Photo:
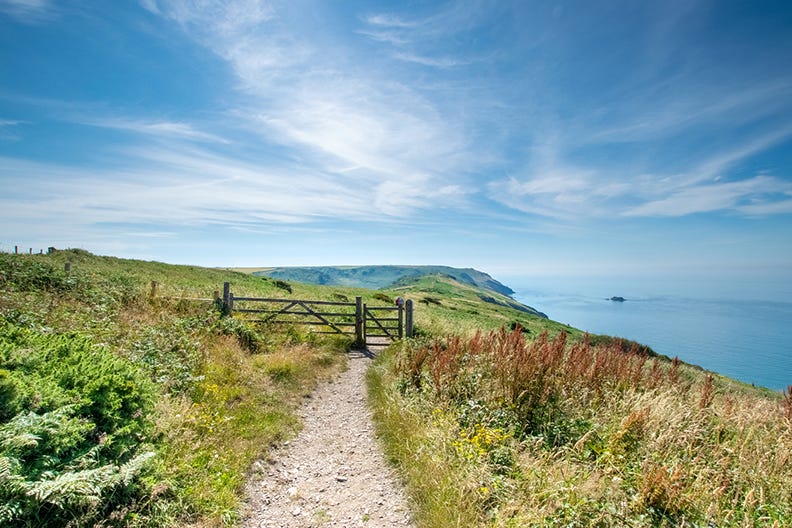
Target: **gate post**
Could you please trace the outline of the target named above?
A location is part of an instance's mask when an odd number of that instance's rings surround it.
[[[358,296],[355,302],[355,346],[365,348],[364,322],[364,317],[362,301],[362,297]]]
[[[367,330],[368,322],[368,317],[367,304],[363,304],[362,312],[363,314],[363,325],[362,323],[363,340],[364,348],[368,344],[367,341],[368,328]]]
[[[156,281],[151,281],[150,286],[151,287],[150,292],[150,298],[154,300],[157,296],[158,282]]]
[[[405,332],[407,338],[413,338],[413,300],[407,299],[405,305],[406,303]]]
[[[222,306],[223,310],[223,315],[230,315],[231,311],[231,299],[230,286],[230,282],[224,282],[223,293],[223,302]]]
[[[404,335],[404,302],[398,304],[398,339],[402,339]]]

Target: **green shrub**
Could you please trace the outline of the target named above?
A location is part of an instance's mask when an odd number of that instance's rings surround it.
[[[233,317],[224,317],[219,319],[214,323],[214,327],[220,334],[234,336],[242,347],[254,353],[263,351],[266,345],[264,336],[255,329],[252,324]]]
[[[190,331],[188,320],[182,320],[174,325],[172,321],[166,326],[148,326],[143,328],[138,336],[131,344],[127,354],[130,360],[141,367],[149,374],[150,378],[166,392],[173,394],[185,393],[191,389],[202,366],[202,358],[200,345]]]
[[[134,499],[137,488],[135,477],[153,454],[145,450],[142,443],[151,428],[149,416],[154,398],[153,387],[132,364],[92,344],[89,339],[77,334],[65,335],[46,334],[4,322],[0,327],[0,397],[2,401],[2,415],[0,419],[0,524],[11,523],[21,526],[66,525],[83,526]]]
[[[0,253],[0,288],[16,291],[35,291],[42,290],[57,293],[65,293],[75,291],[82,283],[82,275],[75,273],[67,273],[62,269],[58,269],[40,256],[25,256]]]
[[[292,286],[288,282],[275,279],[277,280],[273,280],[273,284],[278,288],[286,291],[291,294],[292,292]]]
[[[426,297],[421,299],[418,301],[427,305],[427,306],[431,304],[438,306],[442,306],[442,301],[439,299],[432,297]]]
[[[388,304],[392,304],[394,303],[394,299],[388,295],[382,292],[378,292],[373,295],[374,299],[376,299],[384,302]]]

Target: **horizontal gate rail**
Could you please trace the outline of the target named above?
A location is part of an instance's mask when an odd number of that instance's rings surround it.
[[[373,337],[382,337],[387,338],[392,341],[399,339],[403,336],[403,305],[399,300],[396,307],[370,307],[364,304],[364,333],[367,344],[382,344],[375,341],[369,341],[368,338]],[[397,317],[388,317],[388,312],[396,312]]]
[[[255,319],[249,319],[248,321],[252,322],[272,324],[300,325],[316,326],[320,326],[325,324],[318,321],[289,321],[277,320]],[[340,327],[353,327],[357,325],[354,323],[340,323],[336,322],[332,325]],[[338,333],[337,331],[332,333]],[[348,331],[343,333],[349,333]]]
[[[235,312],[249,317],[245,320],[258,323],[278,325],[299,325],[311,328],[312,333],[353,335],[357,346],[365,345],[367,336],[387,338],[391,341],[402,338],[406,332],[407,337],[412,337],[412,301],[399,299],[396,306],[367,306],[362,303],[362,297],[356,297],[355,302],[345,302],[299,299],[234,296],[230,289],[230,283],[224,283],[222,310],[227,316]],[[390,316],[389,312],[396,312],[396,316]],[[345,307],[350,311],[342,311]],[[316,329],[323,327],[328,330]],[[236,302],[242,306],[235,306]]]
[[[280,298],[268,298],[246,297],[240,297],[234,296],[234,301],[247,301],[270,302],[279,302],[284,303],[288,302],[293,303],[308,303],[316,305],[346,306],[350,306],[354,307],[356,303],[352,302],[325,301],[311,300],[288,299]]]
[[[276,310],[254,309],[241,309],[235,308],[233,312],[242,313],[249,313],[272,314],[299,315],[314,315],[318,313],[324,316],[352,316],[356,314],[353,312],[339,312],[335,313],[329,312],[324,312],[306,311],[302,312],[292,311]]]

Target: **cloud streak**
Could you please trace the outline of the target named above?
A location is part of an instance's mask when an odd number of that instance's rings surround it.
[[[55,11],[50,0],[0,0],[0,11],[12,16],[24,23],[35,24],[45,22],[55,17]]]
[[[339,185],[326,181],[320,176],[293,172],[289,174],[235,162],[228,158],[209,156],[202,152],[147,149],[134,153],[138,162],[135,170],[89,170],[4,159],[1,174],[4,181],[13,182],[15,191],[0,199],[4,211],[18,222],[41,221],[57,223],[59,218],[70,218],[74,211],[79,211],[79,223],[84,226],[116,222],[190,226],[207,224],[246,225],[253,223],[303,223],[319,218],[372,219],[374,215],[364,194],[353,195]],[[30,176],[45,173],[55,177],[50,181]],[[29,196],[28,200],[20,200],[19,195]]]
[[[533,130],[533,141],[524,166],[487,185],[489,198],[515,210],[560,221],[590,220],[618,217],[677,217],[717,212],[735,215],[788,214],[789,175],[776,160],[766,161],[771,152],[792,141],[792,80],[785,69],[768,69],[749,79],[720,70],[722,61],[709,60],[708,54],[721,50],[697,50],[697,64],[688,56],[680,67],[679,50],[690,48],[690,27],[702,31],[708,14],[694,8],[674,15],[647,39],[647,47],[636,46],[633,52],[641,68],[616,69],[615,83],[596,93],[596,105],[590,105],[584,97],[570,117],[559,110],[568,110],[566,99],[550,98],[548,108],[535,110],[545,137]]]
[[[681,216],[718,211],[733,211],[737,212],[750,211],[767,213],[776,209],[780,212],[788,208],[788,204],[778,201],[778,197],[789,197],[792,192],[792,185],[775,178],[764,176],[758,176],[745,180],[692,185],[672,191],[662,198],[645,203],[623,212],[624,216]]]
[[[398,203],[398,209],[410,210],[434,207],[434,198],[447,200],[465,193],[457,178],[475,163],[468,152],[462,127],[438,112],[432,102],[398,79],[368,71],[345,59],[347,50],[337,42],[318,42],[305,38],[306,30],[298,25],[284,28],[280,19],[291,15],[270,8],[262,2],[255,2],[246,10],[235,4],[231,11],[251,14],[249,18],[235,19],[233,23],[215,21],[211,10],[193,4],[188,15],[183,2],[158,2],[156,11],[179,23],[191,36],[228,62],[238,78],[240,89],[253,98],[245,112],[246,125],[265,141],[286,145],[300,156],[307,169],[320,172],[340,185],[367,183],[378,194],[372,203],[382,211],[393,212],[396,208],[388,204]],[[407,28],[417,24],[384,15],[368,17],[367,22],[377,26]]]
[[[135,134],[147,136],[154,138],[179,139],[202,142],[227,144],[229,141],[217,135],[199,130],[190,123],[173,121],[148,121],[140,119],[114,118],[89,118],[78,122],[91,126],[125,131]]]

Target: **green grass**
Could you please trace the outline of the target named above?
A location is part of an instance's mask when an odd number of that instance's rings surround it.
[[[385,290],[395,296],[402,296],[414,300],[414,316],[417,335],[436,336],[471,334],[479,330],[490,330],[517,323],[526,331],[536,335],[546,332],[554,335],[561,332],[566,333],[574,338],[580,338],[583,334],[580,330],[542,317],[524,307],[509,297],[493,292],[458,282],[445,275],[433,275],[412,280],[403,286]]]
[[[237,295],[268,296],[291,295],[273,281],[230,271],[95,256],[76,249],[46,255],[0,255],[0,343],[5,343],[0,359],[0,394],[5,415],[0,416],[0,434],[27,440],[29,447],[0,450],[0,496],[7,505],[0,513],[0,523],[24,526],[63,525],[69,519],[73,526],[133,526],[232,526],[238,518],[243,484],[252,461],[265,455],[270,446],[294,434],[300,428],[294,409],[320,378],[342,367],[349,339],[322,339],[295,331],[281,333],[256,327],[235,318],[222,318],[215,304],[193,299],[211,299],[227,280]],[[320,291],[295,285],[293,294],[324,298],[353,292]],[[73,359],[75,375],[60,373],[71,363],[51,360],[52,354]],[[48,467],[30,465],[45,453]],[[158,282],[157,298],[150,298],[151,281]],[[53,423],[42,437],[40,422]],[[134,405],[136,394],[145,395],[144,404]],[[29,489],[50,489],[30,496]]]
[[[792,520],[792,397],[766,394],[704,372],[679,363],[638,353],[625,353],[618,342],[593,346],[588,340],[568,342],[563,332],[552,338],[502,331],[469,337],[403,342],[379,357],[368,378],[374,415],[388,454],[405,476],[421,527],[612,526],[658,527],[695,526],[787,526]]]
[[[642,359],[629,353],[653,354],[630,342],[585,334],[526,310],[511,298],[439,275],[412,279],[386,290],[303,284],[230,271],[96,256],[78,249],[46,255],[0,255],[0,503],[0,524],[25,526],[58,525],[67,517],[73,526],[232,526],[238,521],[243,482],[252,462],[300,428],[294,409],[321,378],[343,367],[350,338],[322,339],[301,327],[269,328],[222,316],[211,300],[227,280],[236,296],[355,301],[379,306],[399,296],[414,300],[416,336],[379,357],[367,378],[375,420],[389,457],[404,475],[420,527],[473,526],[694,526],[782,526],[791,523],[792,400],[662,358]],[[157,297],[150,297],[152,280],[157,282]]]

